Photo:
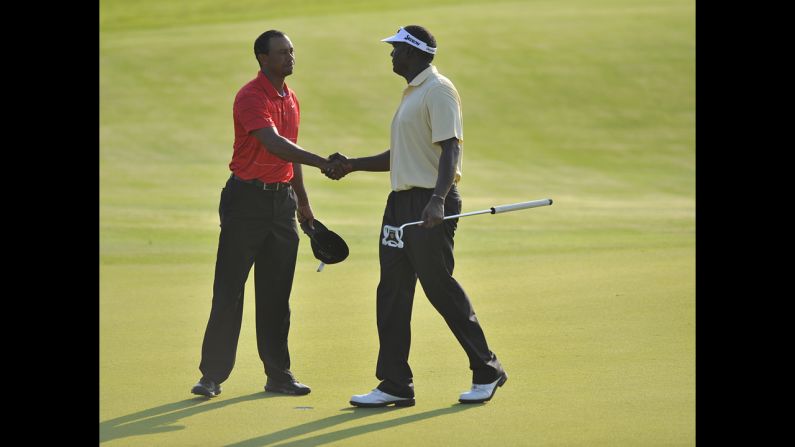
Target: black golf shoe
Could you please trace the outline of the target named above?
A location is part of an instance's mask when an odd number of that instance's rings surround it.
[[[204,377],[202,377],[199,381],[191,390],[192,394],[200,395],[212,398],[216,396],[221,393],[221,387],[213,381]]]
[[[311,389],[307,386],[298,382],[297,380],[281,383],[268,379],[264,388],[266,391],[291,395],[305,395],[310,393]]]

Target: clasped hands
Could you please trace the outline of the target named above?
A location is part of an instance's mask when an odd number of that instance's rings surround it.
[[[323,167],[321,167],[321,172],[326,175],[329,179],[338,180],[353,171],[353,167],[347,157],[337,152],[328,157],[328,163]]]

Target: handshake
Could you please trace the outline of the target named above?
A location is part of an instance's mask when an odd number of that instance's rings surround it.
[[[345,156],[337,152],[328,157],[328,162],[320,167],[322,173],[326,175],[329,179],[338,180],[354,170],[351,161]]]

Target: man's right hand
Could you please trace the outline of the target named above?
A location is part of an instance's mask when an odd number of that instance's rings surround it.
[[[338,180],[354,170],[352,164],[347,157],[340,153],[336,152],[327,158],[333,164],[333,168],[322,172],[329,178],[334,180]]]
[[[318,166],[322,173],[328,177],[333,178],[338,175],[337,171],[339,171],[338,163],[327,158],[322,164]]]

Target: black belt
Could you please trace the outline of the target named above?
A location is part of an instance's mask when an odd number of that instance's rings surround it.
[[[238,181],[256,186],[259,189],[269,191],[277,191],[289,188],[292,184],[283,182],[269,183],[265,183],[257,179],[246,180],[232,174],[232,178]]]

